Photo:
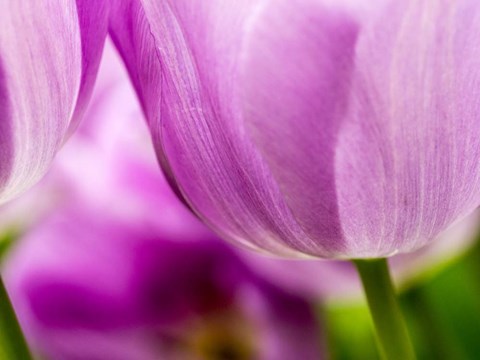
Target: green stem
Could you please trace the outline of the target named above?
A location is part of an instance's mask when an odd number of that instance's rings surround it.
[[[28,348],[25,338],[19,324],[4,284],[3,280],[0,276],[0,356],[1,359],[31,360],[33,359]]]
[[[385,259],[376,259],[374,260],[353,260],[356,266],[364,287],[370,312],[375,326],[375,331],[379,346],[380,353],[383,359],[390,360],[414,360],[415,356],[404,319],[397,301],[388,266]]]

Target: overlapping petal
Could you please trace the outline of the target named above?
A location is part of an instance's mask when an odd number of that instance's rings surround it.
[[[0,19],[2,30],[0,34],[0,112],[1,116],[0,141],[0,202],[5,202],[37,181],[46,171],[57,150],[63,142],[70,126],[79,119],[89,97],[97,69],[106,32],[108,15],[106,3],[100,2],[94,7],[86,0],[57,0],[46,3],[35,1],[14,1],[2,0]]]
[[[477,91],[478,75],[476,38],[480,31],[478,17],[480,6],[473,1],[377,1],[367,6],[366,2],[260,0],[223,2],[143,1],[120,1],[110,28],[122,53],[146,112],[162,165],[193,209],[208,223],[225,237],[282,255],[301,253],[324,257],[380,257],[413,250],[427,243],[480,204],[479,164],[477,160],[480,150]]]

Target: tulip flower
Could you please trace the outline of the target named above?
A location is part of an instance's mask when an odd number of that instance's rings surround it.
[[[0,204],[8,201],[32,185],[44,175],[57,151],[77,124],[85,110],[94,82],[107,29],[108,15],[106,2],[98,2],[86,0],[56,0],[46,3],[33,0],[20,1],[12,0],[3,0],[1,4],[0,21],[2,28],[0,37]]]
[[[475,210],[480,205],[480,147],[477,92],[480,73],[477,68],[480,6],[476,1],[419,0],[366,2],[299,0],[259,1],[119,0],[112,14],[110,28],[115,41],[123,56],[147,117],[161,164],[179,193],[190,206],[207,224],[224,237],[246,246],[289,257],[305,255],[324,258],[361,259],[382,258],[419,249]],[[385,264],[384,260],[376,262],[357,262],[373,313],[385,357],[412,358]]]
[[[206,223],[228,239],[273,253],[289,256],[304,254],[325,258],[378,258],[419,249],[480,205],[479,161],[480,147],[477,92],[478,72],[476,68],[479,5],[469,0],[428,2],[415,0],[374,2],[375,6],[360,9],[343,2],[302,0],[260,1],[147,1],[119,0],[111,21],[112,35],[123,56],[146,113],[162,165],[190,205]]]
[[[146,227],[172,231],[182,229],[185,238],[205,237],[212,236],[207,228],[182,206],[169,189],[164,178],[159,172],[146,127],[141,123],[142,113],[116,53],[109,41],[104,52],[95,92],[82,125],[58,155],[48,176],[32,190],[2,209],[0,220],[0,229],[5,232],[12,228],[18,232],[27,232],[60,207],[82,202],[122,218],[122,222],[141,223]],[[243,260],[259,274],[292,293],[319,300],[352,300],[360,297],[360,285],[354,269],[350,264],[338,261],[320,261],[316,259],[288,260],[259,255],[246,251],[237,251]],[[401,284],[407,285],[423,274],[431,273],[431,269],[466,251],[472,243],[478,230],[478,216],[474,214],[449,230],[435,242],[416,253],[391,257],[393,276]],[[311,278],[320,278],[319,282],[312,282]],[[170,216],[158,216],[165,213]]]

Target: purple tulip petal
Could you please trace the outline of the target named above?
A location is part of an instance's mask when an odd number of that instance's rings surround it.
[[[2,29],[0,36],[0,112],[2,119],[0,138],[0,202],[6,201],[37,181],[46,171],[54,155],[63,142],[73,118],[78,118],[88,99],[100,57],[102,45],[106,35],[107,13],[104,3],[92,7],[87,0],[69,1],[54,0],[46,4],[36,1],[6,1],[0,14]]]
[[[243,65],[247,82],[243,89],[246,101],[245,120],[277,179],[290,207],[308,234],[344,257],[379,257],[413,250],[427,243],[457,220],[467,215],[477,207],[480,193],[478,155],[480,150],[478,114],[479,108],[475,90],[479,78],[474,74],[476,54],[475,36],[479,31],[477,19],[480,7],[471,1],[438,5],[432,9],[426,2],[391,3],[372,25],[366,22],[353,58],[352,43],[355,38],[337,28],[335,32],[322,32],[314,26],[329,26],[329,21],[316,21],[314,11],[308,12],[307,19],[298,20],[298,11],[291,11],[290,25],[297,22],[304,30],[291,33],[280,14],[282,7],[278,2],[252,33],[251,48]],[[301,42],[309,32],[317,35],[312,42]],[[323,59],[314,53],[316,45],[318,54],[327,52],[332,57]],[[440,18],[444,22],[449,26],[438,26]],[[330,34],[324,40],[319,34]]]

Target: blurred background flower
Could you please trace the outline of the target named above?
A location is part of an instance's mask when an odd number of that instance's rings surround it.
[[[313,305],[306,299],[292,295],[267,282],[250,270],[232,250],[213,237],[190,240],[182,239],[182,233],[152,232],[130,227],[117,220],[109,221],[107,215],[90,211],[86,214],[63,209],[61,213],[51,218],[26,237],[12,258],[7,277],[20,318],[36,350],[50,359],[233,359],[313,359],[323,359],[321,335]]]

